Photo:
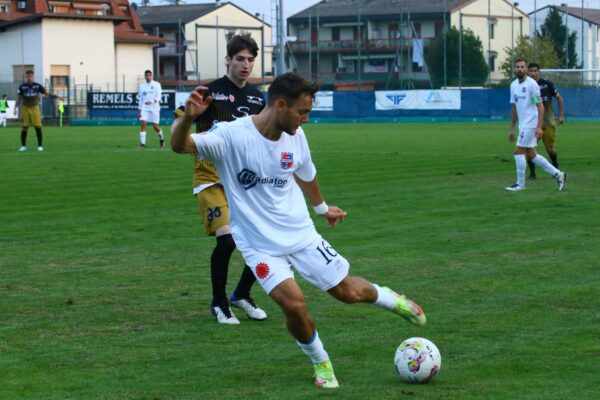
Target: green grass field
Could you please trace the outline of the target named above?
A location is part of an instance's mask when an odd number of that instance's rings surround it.
[[[437,124],[366,124],[306,125],[306,130],[327,202],[348,210],[347,222],[333,229],[317,219],[317,229],[352,263],[351,272],[406,293],[422,305],[429,319],[426,328],[414,327],[390,313],[367,305],[344,305],[302,282],[309,308],[336,369],[341,388],[333,393],[319,392],[312,384],[312,367],[286,330],[282,314],[257,284],[253,291],[255,299],[269,314],[269,320],[259,323],[242,318],[239,326],[218,326],[210,314],[209,259],[215,240],[204,236],[191,190],[192,158],[157,149],[157,137],[148,134],[149,149],[137,149],[137,127],[45,127],[45,153],[35,152],[35,132],[29,131],[29,152],[19,153],[19,129],[0,129],[0,399],[151,399],[401,399],[598,399],[600,347],[600,137],[597,123],[570,123],[559,129],[557,145],[561,167],[570,174],[565,192],[558,192],[555,181],[538,168],[538,178],[517,194],[503,191],[516,177],[511,145],[506,138],[508,123],[441,123]],[[411,336],[424,336],[438,345],[443,359],[441,373],[428,385],[405,385],[396,377],[392,361],[399,342]],[[231,264],[230,283],[237,282],[243,261],[237,252]]]

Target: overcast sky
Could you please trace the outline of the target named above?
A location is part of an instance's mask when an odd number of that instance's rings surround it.
[[[259,13],[264,15],[267,23],[272,23],[275,17],[272,12],[272,0],[224,0],[221,2],[229,1],[233,3],[253,14]],[[319,0],[282,0],[284,13],[286,18],[307,8],[319,2]],[[573,7],[581,7],[582,0],[561,0],[557,1],[537,0],[537,7],[540,8],[546,5],[559,5],[563,3]],[[528,13],[534,10],[534,0],[518,0],[520,9]],[[600,0],[583,0],[584,8],[600,8]],[[182,3],[186,4],[197,3],[214,3],[214,0],[183,0]],[[150,0],[150,5],[163,5],[167,3],[165,0]],[[138,3],[141,3],[141,0],[130,0]]]

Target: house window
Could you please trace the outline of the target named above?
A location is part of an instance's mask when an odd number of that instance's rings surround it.
[[[493,52],[494,53],[490,53],[489,58],[489,70],[492,72],[496,70],[496,65],[495,67],[497,57],[497,53]]]
[[[85,15],[85,10],[77,9],[76,10],[76,14],[79,15]]]
[[[3,3],[5,4],[0,4],[0,12],[4,13],[8,13],[8,4]]]
[[[413,25],[416,36],[417,37],[422,37],[421,34],[421,23],[414,23]],[[412,31],[411,34],[412,36]]]
[[[497,19],[495,18],[491,18],[489,21],[489,35],[490,39],[494,39],[495,37],[495,28],[497,23]]]
[[[340,28],[338,27],[332,27],[332,41],[339,41],[340,39]]]
[[[443,22],[437,21],[439,22],[435,22],[435,37],[437,38],[442,37],[444,29],[444,22],[442,21]]]

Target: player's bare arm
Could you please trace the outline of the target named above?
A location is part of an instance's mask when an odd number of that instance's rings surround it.
[[[517,119],[516,105],[512,103],[511,114],[511,124],[508,135],[509,142],[513,142],[515,138],[514,132]]]
[[[336,206],[327,206],[321,193],[316,175],[312,181],[308,182],[302,180],[294,174],[294,177],[298,185],[311,204],[315,209],[316,212],[327,219],[330,226],[336,226],[338,222],[342,223],[347,214],[345,211]],[[319,212],[319,206],[325,206],[328,208],[323,212]]]
[[[565,119],[564,118],[564,107],[563,100],[562,96],[558,93],[557,92],[556,96],[558,104],[559,115],[558,118],[558,122],[560,125],[564,124]]]
[[[179,153],[196,153],[196,147],[194,142],[190,135],[191,128],[194,120],[206,110],[212,101],[212,96],[204,96],[209,88],[202,86],[198,86],[190,94],[185,104],[185,111],[183,116],[176,118],[171,127],[171,145],[174,152]]]

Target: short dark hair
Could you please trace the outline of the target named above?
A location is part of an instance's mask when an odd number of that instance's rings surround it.
[[[255,58],[258,54],[259,48],[255,40],[252,38],[250,33],[244,33],[242,34],[234,35],[227,43],[227,56],[231,57],[243,50],[248,50]]]
[[[34,71],[32,70],[26,70],[25,73],[27,75],[33,75],[34,73]]]
[[[526,60],[522,58],[517,58],[519,59],[516,59],[514,63],[515,63],[515,65],[520,62],[524,62],[527,66],[527,64]]]
[[[144,75],[148,74],[152,74],[152,71],[150,70],[146,70],[144,73]]]
[[[535,68],[537,68],[539,70],[541,69],[539,64],[535,63],[531,63],[528,65],[528,69]]]
[[[268,104],[270,105],[274,104],[276,100],[281,99],[285,100],[288,105],[291,105],[303,95],[307,94],[314,98],[314,94],[320,89],[320,82],[316,81],[308,81],[298,74],[289,72],[278,76],[271,84],[268,90]]]

